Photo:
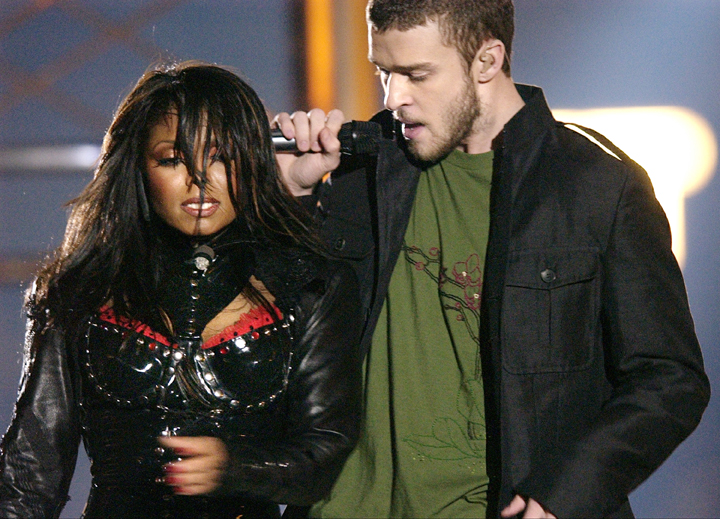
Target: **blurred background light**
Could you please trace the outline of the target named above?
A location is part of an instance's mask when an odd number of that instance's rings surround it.
[[[74,171],[72,172],[93,170],[98,162],[101,146],[88,144],[86,145],[71,145],[37,146],[7,149],[0,149],[0,171],[61,172]]]
[[[656,195],[667,215],[673,233],[673,251],[680,264],[684,265],[686,254],[686,233],[685,200],[706,186],[715,172],[717,166],[718,150],[717,140],[708,121],[694,111],[680,107],[665,106],[661,107],[635,107],[574,110],[553,110],[554,116],[560,121],[578,124],[600,132],[646,170],[652,181]]]

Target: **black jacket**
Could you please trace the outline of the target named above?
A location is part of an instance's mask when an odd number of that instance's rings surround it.
[[[360,408],[359,314],[356,300],[357,284],[353,270],[338,261],[315,258],[269,258],[276,265],[290,262],[294,264],[274,270],[259,262],[255,275],[268,287],[285,316],[290,335],[287,385],[278,399],[233,413],[229,407],[208,413],[218,420],[201,420],[200,427],[210,427],[224,440],[230,455],[221,488],[208,497],[178,497],[155,476],[161,476],[163,460],[152,458],[162,450],[157,448],[158,424],[174,422],[154,405],[143,405],[143,397],[126,403],[114,397],[123,390],[121,384],[105,397],[93,378],[84,352],[101,356],[92,330],[64,331],[52,326],[43,330],[35,322],[29,321],[21,386],[13,420],[3,440],[0,462],[0,518],[57,518],[65,503],[81,436],[88,447],[93,463],[93,486],[85,513],[95,517],[201,517],[203,510],[211,517],[235,516],[264,517],[279,513],[273,502],[306,507],[326,495],[358,438]],[[269,326],[248,334],[247,343],[259,340],[262,358],[252,364],[267,363],[281,349],[279,327]],[[139,334],[131,335],[130,348],[137,342],[141,354],[147,343],[162,363],[161,344]],[[245,340],[224,344],[244,350]]]
[[[526,105],[510,120],[496,140],[491,199],[491,224],[483,284],[480,339],[486,403],[488,469],[491,477],[490,518],[507,505],[515,493],[532,497],[559,517],[632,517],[627,495],[648,477],[697,425],[709,398],[709,387],[688,306],[683,279],[671,249],[670,229],[646,173],[600,135],[602,146],[553,118],[540,89],[517,85]],[[354,264],[359,277],[366,318],[362,344],[367,353],[404,236],[415,194],[420,169],[407,158],[402,141],[395,140],[394,124],[388,111],[375,116],[385,132],[377,159],[349,158],[318,191],[317,219],[327,244]]]

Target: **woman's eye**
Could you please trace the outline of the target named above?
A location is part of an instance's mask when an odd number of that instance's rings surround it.
[[[163,158],[157,159],[157,165],[161,167],[176,167],[181,164],[181,159],[178,157],[169,157],[167,158]]]
[[[208,154],[208,160],[209,164],[213,164],[214,163],[222,160],[222,156],[220,152],[217,147],[212,147],[214,148],[211,148]]]

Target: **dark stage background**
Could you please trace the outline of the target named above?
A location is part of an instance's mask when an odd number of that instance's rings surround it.
[[[88,166],[63,170],[56,167],[12,165],[9,158],[25,147],[88,144],[98,146],[119,99],[158,56],[211,61],[239,68],[273,111],[301,109],[303,79],[297,75],[296,46],[297,2],[290,0],[129,0],[39,1],[0,0],[0,303],[0,430],[10,422],[18,381],[24,326],[21,305],[34,263],[60,242],[67,213],[62,204],[77,194],[92,175]],[[716,0],[516,0],[517,24],[513,66],[515,80],[542,86],[552,107],[572,109],[669,106],[689,108],[709,123],[715,141],[720,134],[720,61],[720,3]],[[714,397],[699,428],[631,498],[637,517],[717,517],[720,506],[720,405]],[[690,301],[711,382],[720,382],[720,176],[716,167],[702,188],[685,199],[686,247],[684,267]],[[81,455],[64,517],[79,517],[89,486],[88,461]],[[656,154],[684,154],[689,158],[696,150],[659,147]]]

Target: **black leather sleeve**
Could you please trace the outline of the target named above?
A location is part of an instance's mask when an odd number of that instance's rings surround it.
[[[11,424],[2,441],[0,459],[0,518],[47,518],[58,517],[67,499],[67,495],[75,465],[80,437],[80,424],[72,372],[63,335],[59,331],[51,329],[41,332],[34,330],[31,321],[26,337],[24,363],[18,398]]]
[[[361,412],[361,365],[359,351],[360,320],[356,278],[351,268],[343,263],[328,261],[318,277],[305,290],[296,309],[294,361],[288,385],[287,438],[284,442],[253,443],[229,442],[230,461],[219,493],[242,495],[293,505],[310,505],[328,493],[358,438]]]

